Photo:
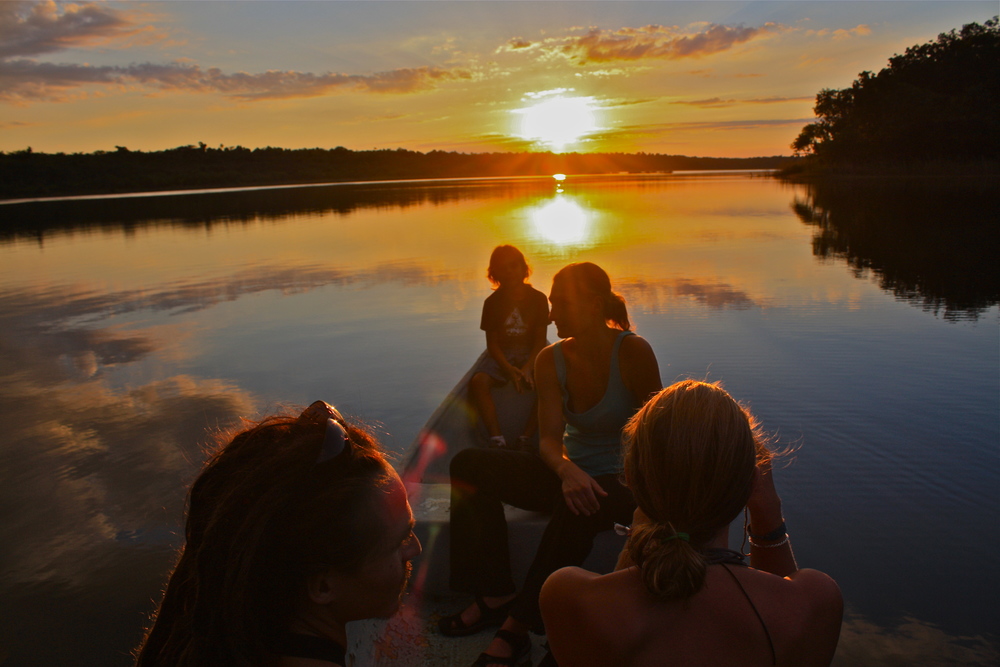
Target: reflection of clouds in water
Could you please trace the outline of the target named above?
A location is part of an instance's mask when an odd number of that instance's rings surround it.
[[[225,277],[165,286],[156,290],[125,290],[111,294],[70,286],[0,291],[0,419],[6,428],[0,449],[0,568],[2,585],[47,581],[71,585],[92,584],[99,562],[120,557],[124,544],[178,545],[185,489],[202,462],[206,429],[254,411],[253,397],[235,385],[217,380],[177,376],[122,390],[111,386],[102,368],[131,363],[160,352],[171,343],[148,327],[141,331],[94,327],[109,317],[142,310],[184,312],[200,310],[247,295],[272,290],[295,294],[331,284],[365,288],[378,284],[426,285],[448,280],[446,276],[416,263],[393,263],[353,272],[322,267],[256,267]]]
[[[122,544],[150,543],[157,546],[180,541],[172,531],[180,527],[185,489],[203,458],[199,443],[206,441],[206,427],[230,422],[237,415],[253,412],[253,401],[245,391],[221,381],[178,376],[123,390],[112,388],[98,369],[103,365],[130,363],[156,351],[155,342],[146,336],[69,326],[70,319],[88,314],[83,304],[94,304],[94,298],[73,299],[71,294],[46,300],[55,290],[43,294],[0,294],[0,421],[5,427],[0,453],[0,582],[5,586],[46,581],[78,586],[92,584],[100,563],[112,558],[120,561]]]
[[[149,527],[180,526],[184,490],[203,458],[199,443],[206,441],[206,428],[253,410],[251,398],[232,385],[180,376],[119,393],[96,379],[82,383],[39,384],[31,379],[31,368],[15,377],[4,373],[0,380],[6,389],[0,399],[0,419],[5,426],[0,473],[0,542],[5,545],[0,558],[3,585],[46,580],[82,585],[98,562],[115,549],[117,539],[141,540],[144,534],[158,544],[180,540],[167,534],[153,535]]]
[[[995,665],[1000,658],[1000,651],[995,644],[983,637],[951,636],[934,626],[914,618],[905,618],[895,627],[883,628],[855,613],[848,611],[845,617],[835,659],[832,664],[838,667],[859,666],[919,665],[928,667],[951,665]]]
[[[679,277],[678,279],[656,281],[632,280],[624,280],[616,284],[616,289],[621,292],[630,306],[654,313],[666,311],[669,303],[680,301],[691,300],[714,309],[748,309],[758,305],[748,294],[725,283],[699,282]]]
[[[398,283],[406,286],[438,284],[452,279],[451,275],[414,262],[384,263],[369,269],[344,270],[321,266],[259,266],[216,278],[171,284],[159,289],[122,290],[115,292],[92,290],[68,286],[47,289],[0,292],[0,312],[21,312],[20,319],[32,322],[38,327],[51,328],[52,318],[88,320],[100,319],[142,310],[185,312],[201,310],[248,295],[274,290],[286,294],[299,293],[329,285],[368,287],[389,283]],[[121,346],[115,346],[118,353],[124,352]]]

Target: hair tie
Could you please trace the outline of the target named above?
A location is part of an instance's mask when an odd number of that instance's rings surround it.
[[[679,539],[685,542],[690,542],[690,537],[688,533],[682,532],[676,532],[669,536],[661,538],[661,543],[665,543],[675,539]]]

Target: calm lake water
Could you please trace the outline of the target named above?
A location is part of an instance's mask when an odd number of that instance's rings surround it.
[[[664,384],[687,377],[717,379],[755,411],[781,444],[797,447],[777,478],[800,565],[825,570],[840,583],[848,608],[837,664],[997,664],[1000,461],[1000,329],[996,190],[987,185],[853,183],[813,188],[742,174],[569,178],[559,192],[551,178],[354,185],[229,193],[0,205],[0,574],[0,665],[125,665],[181,542],[184,493],[202,461],[206,430],[237,418],[322,398],[377,425],[388,448],[403,453],[436,406],[485,346],[478,316],[490,288],[484,276],[490,250],[501,242],[521,246],[533,267],[532,283],[547,293],[553,273],[570,261],[591,260],[606,268],[659,359]]]

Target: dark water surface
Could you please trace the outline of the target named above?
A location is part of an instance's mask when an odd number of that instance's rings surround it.
[[[0,665],[126,665],[179,545],[185,492],[203,457],[208,430],[238,418],[322,398],[378,425],[388,447],[400,453],[485,344],[478,326],[489,251],[502,242],[520,246],[534,267],[533,284],[547,293],[553,273],[570,261],[592,260],[605,267],[658,356],[665,384],[686,377],[717,379],[758,414],[782,444],[798,447],[777,477],[799,563],[829,572],[840,584],[849,607],[837,664],[995,664],[998,658],[997,512],[1000,508],[1000,286],[997,265],[998,194],[990,185],[898,182],[800,186],[742,175],[569,179],[559,193],[550,179],[344,186],[215,194],[0,205],[0,575]]]

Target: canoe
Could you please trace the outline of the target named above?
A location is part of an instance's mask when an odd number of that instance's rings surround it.
[[[471,447],[487,447],[488,435],[471,403],[468,386],[476,368],[487,353],[484,352],[447,395],[415,438],[403,459],[401,476],[406,487],[417,524],[415,531],[424,545],[424,552],[415,566],[414,586],[426,593],[446,594],[448,590],[449,559],[448,555],[450,492],[449,463],[458,451]],[[548,520],[548,515],[506,506],[511,564],[516,582],[526,572]],[[511,382],[492,391],[502,431],[508,442],[516,442],[537,401],[535,391],[518,394]],[[612,570],[625,540],[610,530],[596,537],[593,551],[584,564],[585,568],[599,572]]]
[[[449,483],[449,463],[457,452],[470,447],[487,447],[488,434],[478,417],[469,394],[469,384],[476,369],[489,353],[484,351],[432,414],[405,454],[401,477],[409,484]],[[508,443],[516,443],[535,405],[536,397],[534,390],[518,394],[512,382],[500,387],[495,387],[492,393],[502,431]]]
[[[456,453],[468,447],[486,447],[488,438],[470,401],[468,386],[475,369],[484,357],[485,351],[433,412],[404,455],[400,469],[416,522],[414,529],[423,546],[422,554],[413,561],[413,577],[401,612],[386,622],[372,619],[350,623],[348,651],[357,667],[422,667],[426,665],[465,665],[471,663],[489,642],[489,631],[459,638],[444,637],[437,631],[436,622],[441,615],[453,612],[469,602],[468,596],[457,594],[449,589],[449,518],[450,496],[449,463]],[[548,521],[548,516],[507,506],[506,511],[512,575],[518,584],[523,580]],[[535,392],[519,394],[511,385],[492,390],[502,429],[508,442],[516,442],[535,403]],[[596,537],[593,550],[582,566],[592,571],[607,572],[612,570],[624,540],[609,530]],[[532,664],[537,664],[545,654],[544,639],[533,639]]]

